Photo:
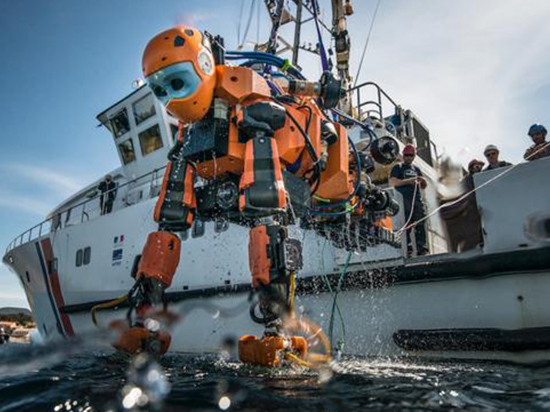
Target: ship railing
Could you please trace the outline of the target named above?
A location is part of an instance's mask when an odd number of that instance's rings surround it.
[[[383,122],[385,109],[389,106],[393,110],[392,115],[394,114],[398,105],[379,85],[374,82],[366,82],[353,87],[348,90],[352,97],[352,102],[357,111],[357,117],[361,120],[365,120],[368,118],[374,118]]]
[[[419,119],[407,110],[403,110],[379,85],[374,82],[366,82],[348,89],[352,105],[356,111],[354,114],[356,118],[362,121],[369,120],[382,123],[382,125],[392,132],[402,143],[406,144],[410,143],[413,138],[419,150],[419,157],[428,163],[431,167],[437,167],[439,159],[437,147],[433,141],[429,137],[429,133],[426,127],[420,123]],[[395,121],[397,121],[400,126],[396,127]]]
[[[102,195],[98,190],[94,190],[90,196],[85,200],[61,210],[39,223],[23,232],[9,243],[6,249],[5,253],[9,252],[15,248],[39,238],[46,234],[56,231],[68,226],[84,222],[100,215],[99,199]],[[117,207],[113,207],[113,212],[130,206],[145,200],[150,199],[158,195],[160,185],[159,180],[163,177],[163,172],[166,166],[162,166],[136,178],[119,185],[113,190],[120,193],[121,189],[126,189],[126,195],[123,201],[118,203]],[[136,188],[144,188],[147,194],[134,201],[128,201],[129,194]],[[106,191],[103,195],[104,197],[110,192]]]

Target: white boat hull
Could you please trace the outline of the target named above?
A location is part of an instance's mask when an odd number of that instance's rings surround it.
[[[345,328],[345,336],[339,316],[334,312],[333,342],[343,344],[343,353],[364,356],[417,356],[494,359],[530,362],[550,359],[550,350],[515,350],[455,350],[422,348],[418,350],[396,344],[396,333],[403,331],[491,329],[518,330],[550,327],[550,270],[490,274],[483,276],[455,275],[448,279],[433,277],[425,279],[396,279],[393,273],[361,271],[361,265],[351,264],[346,277],[354,276],[362,282],[351,281],[336,297]],[[113,298],[126,292],[133,282],[129,275],[133,255],[127,256],[127,262],[116,266],[106,265],[93,271],[98,278],[96,282],[79,278],[79,289],[72,288],[70,280],[82,276],[76,271],[63,271],[59,261],[59,291],[45,261],[45,246],[49,240],[55,247],[64,247],[63,232],[56,234],[56,241],[47,237],[15,248],[10,254],[14,262],[12,266],[20,276],[41,333],[49,338],[84,334],[94,330],[89,309],[93,303]],[[223,344],[245,334],[262,334],[262,327],[250,321],[247,301],[249,292],[245,291],[249,276],[244,264],[242,272],[232,272],[230,285],[224,282],[223,271],[216,283],[206,284],[189,270],[198,268],[184,263],[180,267],[177,280],[167,293],[173,302],[170,307],[183,317],[172,332],[171,351],[202,353],[219,351]],[[297,310],[328,332],[334,297],[326,288],[305,285],[297,297]],[[319,241],[324,249],[325,263],[333,270],[324,272],[332,277],[332,282],[339,277],[334,248]],[[126,308],[99,312],[99,323],[106,326],[110,320],[125,317]],[[303,282],[327,286],[319,279],[313,280],[313,269],[309,263]],[[213,256],[202,265],[205,272],[219,264],[218,260],[228,256]],[[130,245],[130,250],[140,250],[137,246],[145,238],[132,240],[130,235],[124,242]],[[227,261],[227,269],[240,263],[242,256],[234,255],[233,261]],[[308,243],[306,235],[305,247],[315,249],[316,238]],[[110,233],[117,233],[116,224]],[[53,250],[58,257],[63,252]],[[86,284],[95,286],[86,290]]]
[[[484,248],[458,255],[444,254],[403,261],[400,249],[386,245],[372,246],[364,253],[351,255],[337,300],[346,331],[345,338],[339,317],[334,322],[333,342],[345,342],[344,353],[366,356],[434,356],[495,359],[528,362],[550,360],[550,239],[534,240],[522,229],[530,217],[547,211],[549,192],[540,190],[550,167],[550,158],[517,166],[509,176],[485,188],[478,197],[483,211]],[[156,199],[149,199],[88,221],[72,223],[47,235],[21,244],[9,250],[3,260],[19,277],[37,321],[37,328],[45,338],[78,335],[94,329],[89,311],[95,304],[110,300],[127,292],[135,282],[130,276],[135,257],[141,252],[147,234],[157,229],[151,215]],[[247,250],[248,229],[230,224],[229,230],[215,231],[213,222],[208,222],[204,231],[199,230],[182,243],[181,262],[172,285],[166,292],[172,306],[183,318],[174,331],[171,350],[189,352],[216,352],[227,338],[237,338],[243,334],[261,334],[263,330],[249,319],[247,300],[250,287]],[[335,290],[349,255],[312,231],[295,230],[293,234],[303,243],[304,268],[299,272],[297,304],[299,311],[328,330],[334,297],[326,282]],[[124,318],[125,308],[101,314],[100,321],[106,325],[111,318]],[[520,192],[530,199],[529,207],[513,208]],[[79,263],[79,257],[88,248],[90,253]],[[479,179],[491,179],[493,171]],[[227,309],[240,307],[227,316]],[[508,209],[498,207],[504,202]]]

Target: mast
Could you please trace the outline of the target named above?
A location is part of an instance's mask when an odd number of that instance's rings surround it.
[[[292,63],[294,66],[298,66],[298,60],[300,45],[301,28],[302,20],[302,0],[297,0],[297,5],[295,26],[294,41],[292,53],[293,53],[292,59]]]
[[[336,59],[336,69],[339,77],[342,81],[342,86],[346,91],[352,83],[349,68],[350,49],[351,45],[350,38],[347,28],[347,16],[353,15],[353,8],[350,0],[331,0],[332,22],[331,26],[327,25],[320,17],[318,0],[293,0],[289,2],[285,0],[264,0],[272,25],[269,39],[265,44],[256,46],[258,50],[266,51],[275,55],[279,55],[287,51],[292,51],[292,65],[299,68],[299,55],[300,49],[319,55],[326,68],[328,59],[328,50],[323,50],[321,37],[323,29],[330,33],[334,44]],[[302,32],[302,25],[314,20],[317,30],[317,46],[314,50],[304,45],[301,38]],[[279,32],[280,27],[291,22],[295,23],[293,43],[288,42]],[[340,109],[352,115],[351,101],[350,96],[344,96],[340,104]],[[293,14],[288,7],[288,3],[293,3],[296,8]],[[308,14],[304,17],[304,11]],[[329,68],[333,66],[330,63]]]
[[[350,0],[346,0],[344,5],[344,0],[332,0],[332,14],[333,18],[332,23],[332,35],[334,40],[338,73],[340,77],[344,82],[346,86],[351,83],[349,71],[350,40],[347,28],[346,16],[352,15],[353,11]]]

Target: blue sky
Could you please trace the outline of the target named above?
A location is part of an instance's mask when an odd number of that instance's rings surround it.
[[[0,161],[0,251],[20,232],[40,221],[55,205],[75,191],[119,164],[108,132],[97,127],[96,115],[131,91],[131,82],[140,77],[141,53],[148,40],[157,33],[178,23],[185,23],[224,36],[228,47],[237,45],[237,29],[242,1],[246,15],[253,0],[150,1],[142,0],[97,0],[92,3],[74,0],[0,0],[0,120],[2,125]],[[493,142],[501,147],[502,157],[518,163],[529,142],[525,132],[532,122],[550,123],[550,2],[546,0],[462,0],[458,1],[426,0],[382,0],[360,79],[377,81],[400,103],[413,110],[429,128],[440,149],[462,162],[481,155],[484,146]],[[352,73],[355,73],[376,0],[354,0],[355,14],[349,20],[349,30],[353,34]],[[0,307],[11,305],[27,306],[16,279],[4,266],[0,266]],[[319,73],[318,64],[309,58],[303,66],[314,79]],[[263,22],[260,33],[263,39],[268,26],[262,4]],[[248,38],[256,39],[256,27],[254,18]],[[321,0],[321,6],[331,3]]]

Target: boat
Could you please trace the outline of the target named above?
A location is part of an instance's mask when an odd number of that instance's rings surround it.
[[[482,243],[465,253],[450,252],[450,235],[441,216],[440,158],[429,130],[411,110],[405,109],[377,84],[369,82],[349,87],[349,104],[355,111],[347,126],[349,135],[360,151],[368,151],[373,139],[393,138],[401,149],[411,142],[419,149],[415,163],[430,182],[423,195],[428,214],[426,221],[430,254],[426,256],[410,256],[401,233],[408,220],[402,210],[391,220],[395,232],[382,239],[342,229],[328,237],[306,228],[292,227],[292,233],[303,241],[304,268],[298,273],[295,305],[299,313],[320,325],[329,335],[333,346],[345,354],[363,356],[463,358],[534,362],[550,359],[550,234],[548,213],[550,194],[540,189],[550,168],[549,158],[476,174],[472,177],[482,228]],[[118,187],[112,210],[109,214],[100,205],[99,178],[57,206],[46,219],[15,238],[7,247],[2,261],[18,276],[41,334],[45,340],[82,336],[95,330],[90,310],[128,292],[135,282],[131,275],[148,234],[156,229],[152,214],[160,190],[167,156],[175,141],[178,125],[157,100],[148,85],[139,85],[135,90],[96,116],[109,133],[121,162],[118,168],[109,172]],[[181,232],[181,263],[166,296],[168,305],[182,317],[172,331],[171,351],[196,353],[217,352],[244,334],[261,335],[262,327],[252,322],[248,312],[251,287],[247,253],[248,229],[226,221],[195,221],[191,229]],[[297,17],[297,9],[318,18],[314,2],[297,0],[295,15],[284,8],[284,2],[266,2],[275,29],[283,22],[299,27],[306,17]],[[389,165],[377,164],[371,178],[391,193],[402,204],[401,196],[388,185]],[[100,327],[127,315],[123,304],[97,313]],[[300,50],[299,38],[289,50]],[[371,126],[368,134],[357,122]]]

